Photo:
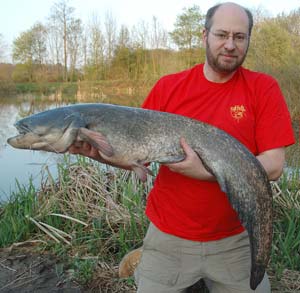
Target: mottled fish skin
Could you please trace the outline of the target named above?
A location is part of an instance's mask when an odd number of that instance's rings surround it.
[[[231,204],[238,214],[239,218],[249,234],[251,250],[251,268],[250,287],[254,290],[263,279],[270,256],[272,237],[272,192],[266,172],[256,158],[238,141],[223,131],[210,125],[182,116],[168,113],[137,108],[105,104],[79,104],[70,106],[58,108],[32,115],[17,122],[16,126],[21,135],[8,139],[8,143],[17,148],[33,149],[57,152],[65,152],[71,144],[78,140],[86,140],[98,149],[102,156],[113,165],[126,168],[132,168],[143,181],[148,171],[143,165],[150,162],[168,163],[184,160],[184,154],[179,142],[181,137],[185,138],[187,142],[199,156],[205,166],[216,178],[221,188],[227,195]]]

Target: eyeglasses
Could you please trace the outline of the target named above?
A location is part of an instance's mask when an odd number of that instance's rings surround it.
[[[244,45],[248,40],[248,35],[244,33],[240,33],[230,34],[229,32],[223,31],[217,32],[207,31],[209,32],[220,42],[224,42],[230,38],[231,36],[233,40],[233,42],[237,45]]]

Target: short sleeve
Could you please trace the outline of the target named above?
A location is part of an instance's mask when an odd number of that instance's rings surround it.
[[[277,81],[270,77],[269,77],[263,86],[259,86],[258,88],[256,116],[256,141],[258,152],[260,153],[267,150],[290,145],[295,142],[291,120],[287,105],[284,98]]]

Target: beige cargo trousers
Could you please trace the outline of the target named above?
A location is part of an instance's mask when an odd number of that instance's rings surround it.
[[[201,242],[185,240],[162,232],[151,223],[144,239],[142,257],[140,262],[134,273],[136,283],[138,287],[138,293],[179,293],[186,292],[187,288],[196,283],[199,279],[203,278],[211,293],[244,293],[248,292],[271,293],[270,285],[267,274],[254,292],[249,286],[250,272],[250,247],[248,233],[244,232],[240,234],[217,241]]]

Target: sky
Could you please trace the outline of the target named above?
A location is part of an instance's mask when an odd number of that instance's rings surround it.
[[[75,15],[85,23],[95,14],[99,17],[100,21],[104,22],[105,14],[110,13],[115,19],[118,26],[124,24],[130,27],[142,21],[150,23],[154,15],[163,27],[169,31],[171,31],[178,15],[183,12],[183,8],[198,5],[204,15],[208,8],[219,2],[224,2],[224,0],[151,0],[147,1],[141,0],[69,0],[68,5],[75,8]],[[54,3],[59,2],[54,0],[0,0],[0,33],[8,46],[10,46],[15,38],[19,36],[21,32],[28,30],[37,22],[45,23]],[[292,10],[296,9],[300,7],[300,0],[233,0],[231,1],[242,5],[248,8],[261,8],[269,12],[272,17],[282,12],[288,13]]]

